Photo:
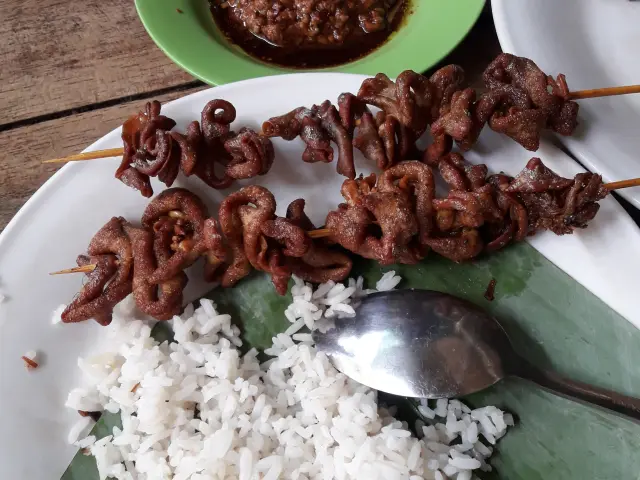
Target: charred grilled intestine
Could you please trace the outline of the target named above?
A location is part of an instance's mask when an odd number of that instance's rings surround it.
[[[293,274],[308,282],[317,283],[324,283],[330,281],[341,281],[347,278],[352,268],[352,260],[347,254],[320,239],[314,239],[305,254],[299,257],[288,257],[287,260]],[[288,221],[307,232],[316,228],[304,212],[305,204],[304,199],[296,199],[288,206],[286,216]]]
[[[556,79],[549,77],[529,59],[501,53],[488,67],[483,76],[487,91],[478,96],[475,90],[464,86],[464,71],[457,65],[444,66],[428,78],[411,71],[403,71],[394,82],[382,73],[364,80],[357,95],[342,93],[335,105],[328,101],[308,108],[300,107],[284,115],[271,118],[262,125],[264,136],[292,140],[299,136],[307,146],[301,158],[306,162],[332,162],[334,158],[332,142],[336,144],[338,153],[337,172],[351,179],[355,179],[354,148],[360,150],[365,157],[384,171],[402,161],[421,156],[415,143],[429,127],[434,141],[421,154],[424,163],[436,167],[439,158],[450,153],[454,139],[462,150],[469,150],[477,140],[486,123],[494,130],[510,137],[527,149],[535,151],[539,147],[541,132],[547,128],[563,135],[571,135],[577,124],[578,104],[569,100],[569,91],[563,74]],[[381,110],[374,115],[369,107],[375,107]]]
[[[483,251],[492,252],[542,230],[550,230],[559,235],[572,233],[575,228],[583,228],[593,219],[599,208],[598,202],[608,194],[598,174],[582,173],[571,179],[562,178],[544,166],[538,157],[531,159],[524,170],[515,178],[500,174],[487,177],[486,165],[468,165],[460,154],[454,153],[442,157],[437,165],[438,171],[450,189],[446,198],[435,198],[431,168],[417,161],[405,162],[389,169],[376,180],[375,176],[344,181],[342,194],[346,201],[327,215],[326,225],[332,232],[331,240],[359,255],[376,260],[383,264],[396,263],[415,263],[425,256],[430,249],[443,256],[457,262],[473,259]]]
[[[205,281],[220,281],[222,287],[231,287],[255,269],[269,274],[278,293],[285,295],[292,273],[309,282],[343,281],[351,271],[352,261],[340,248],[329,244],[324,239],[312,239],[306,232],[314,227],[304,212],[304,200],[298,199],[289,206],[286,218],[277,216],[275,198],[266,188],[258,186],[247,186],[228,196],[219,207],[219,222],[209,216],[207,209],[199,197],[186,189],[172,188],[164,191],[150,202],[142,217],[141,226],[134,226],[118,216],[110,220],[91,240],[87,255],[78,256],[78,266],[94,265],[85,285],[62,314],[63,322],[78,322],[93,318],[103,325],[109,325],[114,306],[132,292],[139,310],[159,320],[166,320],[181,312],[187,278],[184,270],[203,257],[205,261]]]
[[[142,312],[151,316],[158,320],[168,320],[182,311],[183,290],[187,283],[187,276],[182,270],[178,271],[175,275],[157,282],[149,281],[150,277],[163,268],[163,264],[170,259],[171,244],[170,232],[163,228],[155,231],[129,225],[125,229],[130,239],[134,256],[133,294],[137,306]]]
[[[512,241],[519,241],[542,230],[550,230],[558,235],[570,234],[577,228],[584,228],[595,216],[599,208],[598,202],[608,196],[608,191],[603,185],[601,176],[587,172],[578,174],[572,179],[563,178],[545,166],[539,158],[532,158],[514,179],[503,174],[492,175],[485,179],[486,169],[484,165],[465,166],[460,155],[452,154],[444,158],[439,167],[446,181],[452,170],[447,171],[447,161],[457,166],[457,170],[466,177],[465,190],[473,195],[467,198],[468,204],[461,203],[462,210],[458,211],[454,221],[466,227],[476,225],[485,241],[485,249],[491,251],[502,247]],[[458,199],[459,188],[449,193],[455,192]],[[452,180],[447,180],[450,186]]]
[[[550,230],[559,235],[572,233],[575,228],[585,228],[598,212],[599,208],[598,202],[606,197],[609,192],[603,185],[601,176],[587,172],[578,174],[572,180],[560,177],[545,166],[539,158],[532,158],[520,174],[504,189],[507,193],[516,194],[528,212],[529,218],[529,235],[541,230]]]
[[[290,274],[283,270],[279,257],[280,252],[276,249],[270,249],[267,240],[263,234],[262,227],[265,222],[272,220],[275,216],[276,204],[275,199],[271,193],[263,187],[257,186],[248,186],[230,195],[221,203],[219,214],[222,231],[227,240],[230,251],[230,259],[228,267],[224,271],[221,282],[223,287],[232,286],[239,280],[250,273],[252,267],[270,273],[277,290],[280,294],[283,283],[285,290]]]
[[[190,266],[207,251],[207,244],[205,223],[208,217],[207,209],[198,196],[185,189],[179,188],[172,188],[164,191],[153,199],[146,208],[141,219],[142,226],[160,240],[156,244],[156,249],[162,249],[162,259],[157,268],[147,274],[147,281],[152,284],[157,284],[175,277],[178,273]]]
[[[354,148],[362,152],[365,157],[383,170],[418,154],[415,142],[426,130],[428,126],[437,116],[439,111],[449,102],[454,91],[462,84],[464,76],[461,67],[447,66],[428,78],[411,71],[401,73],[395,83],[382,73],[364,81],[357,96],[350,93],[344,93],[338,98],[337,106],[328,101],[310,108],[300,107],[284,115],[272,118],[263,124],[263,133],[269,137],[280,137],[286,140],[292,140],[299,136],[307,146],[301,159],[306,162],[332,162],[334,155],[331,141],[337,145],[338,153],[337,172],[351,179],[355,179]],[[368,106],[378,107],[380,111],[374,115]]]
[[[426,242],[436,252],[455,261],[469,260],[479,255],[486,246],[493,245],[493,238],[488,238],[496,229],[495,224],[501,225],[505,218],[506,213],[500,210],[492,186],[486,183],[487,167],[483,165],[468,165],[460,154],[452,153],[441,158],[437,168],[440,174],[450,188],[447,197],[433,201],[436,228],[432,239]],[[485,229],[487,234],[481,235]]]
[[[287,218],[275,216],[276,202],[271,192],[261,186],[248,186],[230,195],[222,202],[219,212],[221,231],[225,238],[228,247],[227,262],[223,267],[220,277],[222,286],[232,286],[249,273],[252,268],[270,274],[277,292],[284,296],[289,279],[293,273],[308,281],[342,281],[349,273],[352,265],[350,259],[344,254],[325,245],[322,240],[313,240],[307,235],[306,228],[311,227],[311,223],[304,213],[304,200],[296,200],[289,206]]]
[[[96,267],[87,275],[88,280],[82,290],[62,314],[63,322],[75,322],[94,318],[102,324],[110,324],[113,307],[132,292],[136,302],[141,311],[159,320],[170,319],[182,309],[182,292],[188,280],[183,271],[200,257],[206,255],[211,241],[206,236],[211,230],[206,227],[210,221],[205,207],[197,196],[185,189],[173,188],[163,192],[150,202],[142,217],[142,227],[137,227],[119,217],[115,217],[99,230],[90,243],[86,255],[79,256],[77,262],[79,266],[92,264]]]
[[[477,202],[471,193],[460,201],[442,200],[435,199],[435,188],[431,168],[418,161],[403,162],[383,173],[375,183],[375,176],[344,182],[342,193],[347,202],[328,214],[326,224],[332,232],[332,239],[355,254],[374,259],[383,264],[399,263],[412,264],[419,262],[431,249],[454,261],[470,260],[482,251],[482,243],[476,228],[478,223],[475,217],[470,220],[464,216],[479,216]],[[473,224],[467,226],[462,219]],[[460,191],[458,196],[463,196],[464,191]],[[459,215],[462,220],[455,218]]]
[[[450,101],[453,93],[461,88],[464,82],[464,72],[462,68],[456,65],[448,65],[437,71],[429,78],[408,70],[401,73],[394,83],[386,75],[380,74],[364,81],[358,93],[358,98],[367,104],[377,107],[388,116],[392,116],[415,134],[417,139],[425,132],[429,124],[433,122]]]
[[[131,293],[132,289],[133,267],[134,261],[130,242],[124,230],[127,221],[120,217],[114,217],[101,228],[94,236],[90,242],[87,251],[87,255],[80,255],[77,260],[78,266],[95,265],[94,270],[86,274],[87,280],[82,289],[64,311],[61,317],[64,323],[75,323],[93,318],[102,325],[110,324],[113,307]]]
[[[155,176],[170,188],[181,170],[185,176],[195,175],[213,188],[220,189],[229,187],[235,179],[244,179],[266,174],[271,167],[274,159],[274,150],[270,140],[247,128],[242,128],[238,133],[231,131],[230,124],[235,120],[236,112],[232,104],[224,100],[215,99],[207,103],[201,114],[201,124],[197,121],[191,122],[184,134],[172,131],[176,121],[160,114],[161,106],[157,101],[147,103],[144,111],[129,118],[123,125],[122,136],[124,147],[123,159],[114,176],[129,186],[140,191],[143,196],[150,197],[154,195],[149,178]]]
[[[218,208],[219,221],[211,218],[203,202],[194,194],[182,188],[168,189],[151,201],[143,214],[140,228],[119,217],[112,218],[92,239],[85,255],[77,257],[78,266],[94,265],[84,287],[61,315],[64,322],[78,322],[92,318],[104,325],[109,324],[114,306],[132,292],[140,310],[160,320],[170,319],[181,311],[187,278],[184,271],[201,257],[205,258],[205,280],[220,282],[222,287],[232,287],[254,269],[269,274],[277,292],[285,295],[292,274],[312,283],[345,280],[351,271],[352,261],[342,248],[385,265],[419,263],[431,250],[456,262],[471,260],[483,252],[492,252],[542,230],[549,230],[559,235],[570,234],[577,228],[585,228],[597,213],[600,201],[609,194],[598,174],[580,173],[572,179],[563,178],[550,170],[536,157],[514,178],[501,174],[487,176],[487,166],[467,164],[459,153],[451,153],[441,157],[435,167],[449,188],[447,197],[437,199],[432,167],[418,161],[400,162],[381,174],[345,180],[340,191],[346,201],[326,216],[326,227],[330,233],[329,238],[311,238],[308,232],[316,229],[304,212],[305,200],[297,199],[288,206],[286,217],[276,215],[276,202],[272,193],[264,187],[254,185],[245,187],[229,195]]]
[[[534,62],[526,58],[504,53],[498,56],[485,70],[483,77],[487,92],[481,94],[476,101],[476,92],[469,88],[455,93],[449,107],[442,110],[440,118],[431,125],[431,131],[434,136],[447,135],[453,138],[463,150],[468,150],[475,142],[484,126],[487,122],[492,130],[505,134],[529,150],[534,151],[538,149],[542,131],[548,129],[566,136],[572,135],[577,125],[578,103],[569,100],[569,91],[564,75],[560,74],[556,79],[546,75]]]
[[[368,177],[344,181],[341,192],[347,203],[340,204],[337,210],[328,213],[325,226],[332,231],[332,240],[349,250],[365,258],[373,259],[384,265],[399,263],[413,264],[419,262],[425,256],[420,240],[428,226],[430,218],[418,218],[418,213],[424,214],[423,201],[426,196],[430,202],[433,197],[433,182],[430,167],[413,160],[388,169],[377,183],[375,173]],[[412,187],[409,181],[419,179],[421,174],[428,184],[420,186],[424,191]],[[400,179],[399,184],[395,184],[396,179]],[[425,208],[430,214],[430,207]]]
[[[545,120],[544,126],[563,135],[571,135],[577,125],[578,103],[569,100],[569,91],[564,74],[558,75],[556,79],[547,75],[530,59],[503,53],[498,56],[486,69],[483,76],[486,87],[494,91],[505,91],[510,92],[512,96],[527,98],[532,108],[540,110],[544,114]]]

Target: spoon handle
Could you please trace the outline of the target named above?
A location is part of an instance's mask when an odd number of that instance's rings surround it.
[[[539,369],[522,359],[519,366],[514,375],[533,382],[544,388],[562,396],[584,403],[598,406],[629,418],[640,423],[640,399],[624,395],[602,388],[565,378],[553,371]]]

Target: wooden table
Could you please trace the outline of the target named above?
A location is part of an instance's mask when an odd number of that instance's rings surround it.
[[[0,231],[31,195],[60,167],[40,164],[44,160],[76,153],[121,124],[126,117],[139,109],[150,99],[168,101],[207,87],[171,62],[150,39],[137,16],[132,0],[86,0],[79,2],[64,0],[0,0],[0,43],[3,47],[0,53],[0,223]],[[501,51],[488,6],[466,39],[440,64],[457,63],[463,65],[472,83],[477,84],[483,68]]]

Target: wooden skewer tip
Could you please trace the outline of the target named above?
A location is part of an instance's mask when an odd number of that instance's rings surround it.
[[[640,85],[631,85],[625,86],[591,89],[569,92],[569,98],[574,100],[600,97],[640,93]],[[45,164],[64,163],[75,161],[82,161],[103,158],[122,156],[124,152],[124,148],[114,148],[82,153],[65,157],[46,160],[41,163]],[[264,136],[264,131],[259,134]],[[355,123],[358,125],[359,121]]]
[[[580,99],[595,98],[609,96],[613,96],[640,93],[640,85],[631,85],[625,86],[603,88],[583,90],[571,92],[569,94],[569,98],[573,100]]]
[[[611,191],[626,188],[632,187],[636,187],[640,186],[640,178],[631,179],[614,182],[607,183],[603,185],[606,188]]]
[[[323,229],[318,229],[311,231],[308,232],[308,236],[313,239],[321,238],[330,236],[332,231],[326,228],[321,228]]]
[[[640,178],[636,178],[603,184],[604,187],[610,191],[626,188],[635,187],[640,187]],[[83,266],[66,269],[50,273],[50,275],[56,275],[76,273],[91,273],[95,268],[95,264],[89,264]],[[323,238],[331,236],[332,233],[330,229],[324,228],[317,229],[307,232],[309,237],[313,239]],[[179,217],[178,212],[170,212],[170,216],[174,216]]]
[[[113,149],[98,150],[96,151],[86,152],[74,155],[54,159],[46,160],[42,162],[43,164],[60,163],[65,163],[75,161],[82,161],[95,159],[115,157],[121,156],[125,153],[123,148],[111,148]]]
[[[96,268],[95,264],[89,264],[80,267],[76,267],[62,270],[50,273],[50,275],[58,275],[76,273],[88,273],[92,272]],[[322,238],[327,237],[331,235],[331,230],[324,228],[318,229],[308,232],[309,237],[313,239]]]
[[[50,275],[57,275],[75,273],[89,273],[93,271],[96,267],[94,264],[89,264],[83,266],[66,269],[54,272],[51,272]]]

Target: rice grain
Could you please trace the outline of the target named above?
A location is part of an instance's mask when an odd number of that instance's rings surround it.
[[[241,356],[238,349],[242,344],[239,329],[209,299],[201,299],[198,308],[189,307],[172,321],[175,342],[158,344],[151,336],[151,325],[142,319],[135,318],[131,300],[127,299],[115,308],[112,324],[106,328],[110,340],[103,353],[77,362],[88,384],[69,393],[66,405],[76,410],[120,412],[123,426],[102,439],[82,435],[92,425],[90,417],[82,418],[69,434],[69,441],[89,450],[96,459],[101,480],[109,477],[119,480],[170,478],[175,480],[334,479],[444,479],[443,473],[461,480],[470,480],[474,470],[491,468],[485,463],[493,451],[478,440],[478,436],[500,439],[513,419],[494,407],[472,410],[458,401],[438,400],[435,405],[423,400],[418,408],[424,418],[417,424],[424,440],[412,436],[405,423],[393,419],[394,410],[378,406],[376,392],[346,377],[332,366],[327,357],[314,349],[312,335],[304,330],[329,329],[334,318],[353,315],[359,299],[368,294],[362,278],[350,279],[346,285],[329,282],[314,288],[294,277],[293,302],[284,312],[290,328],[272,338],[273,345],[264,352],[274,357],[260,365],[255,348]],[[375,284],[378,290],[394,289],[401,280],[394,272],[388,272]]]

